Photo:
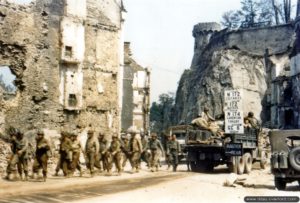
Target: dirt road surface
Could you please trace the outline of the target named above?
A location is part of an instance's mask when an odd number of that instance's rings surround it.
[[[139,173],[131,174],[126,172],[121,176],[106,176],[102,174],[90,179],[87,174],[83,177],[65,179],[62,177],[50,177],[46,183],[42,182],[14,182],[0,181],[0,203],[16,202],[23,203],[33,202],[46,203],[76,202],[80,203],[85,202],[108,202],[117,203],[148,202],[163,203],[168,202],[177,203],[186,202],[190,203],[209,202],[244,202],[244,196],[300,196],[300,189],[297,183],[289,184],[286,191],[278,191],[274,189],[273,176],[269,173],[269,169],[263,170],[255,170],[250,174],[244,174],[238,178],[245,178],[244,185],[235,185],[235,187],[227,187],[223,186],[224,181],[229,175],[227,169],[221,166],[212,173],[207,174],[199,173],[186,172],[186,168],[183,164],[179,169],[179,172],[174,173],[170,171],[166,171],[164,165],[160,172],[152,173],[145,169]]]

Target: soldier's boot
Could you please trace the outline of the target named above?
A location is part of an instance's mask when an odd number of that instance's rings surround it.
[[[43,172],[43,182],[46,182],[47,176],[46,172]]]
[[[28,181],[28,172],[25,172],[25,176],[24,181]]]
[[[94,177],[95,175],[94,171],[89,172],[91,173],[91,177]]]
[[[81,177],[83,176],[83,172],[82,169],[80,169],[79,174],[80,178]]]
[[[134,173],[135,172],[134,168],[132,168],[131,173]]]
[[[56,170],[56,171],[54,175],[54,176],[58,176],[58,172],[60,172]]]
[[[11,174],[12,173],[7,173],[7,174],[4,178],[4,179],[9,180],[11,180],[12,179]]]
[[[173,172],[176,172],[177,170],[177,165],[174,165],[173,168]]]
[[[31,179],[32,178],[33,179],[37,179],[37,173],[32,173]]]
[[[136,167],[136,171],[134,172],[139,173],[139,167],[140,166]]]
[[[151,167],[151,172],[154,172],[155,171],[154,167]]]

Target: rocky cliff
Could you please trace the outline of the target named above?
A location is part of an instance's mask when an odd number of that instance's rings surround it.
[[[211,109],[211,114],[216,117],[221,117],[223,113],[223,108],[224,90],[231,89],[241,89],[243,92],[243,110],[245,115],[249,111],[253,111],[256,116],[266,123],[270,120],[271,92],[272,74],[278,75],[283,74],[289,67],[289,55],[293,41],[293,29],[291,24],[262,28],[257,28],[237,30],[221,30],[217,23],[200,23],[194,26],[193,35],[195,39],[194,54],[193,60],[190,69],[186,70],[181,77],[177,91],[176,97],[174,123],[188,123],[206,106]]]

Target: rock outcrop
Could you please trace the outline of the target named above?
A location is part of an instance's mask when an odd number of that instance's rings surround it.
[[[266,124],[270,120],[271,92],[272,74],[277,71],[284,72],[289,66],[289,59],[288,55],[291,49],[293,41],[293,28],[291,24],[262,28],[257,28],[237,30],[222,30],[214,23],[200,23],[194,26],[193,35],[195,39],[194,57],[192,63],[191,68],[185,71],[180,80],[176,96],[174,123],[188,123],[206,106],[211,109],[211,114],[216,117],[222,117],[223,113],[224,90],[233,89],[241,89],[243,92],[243,108],[244,114],[251,111]]]

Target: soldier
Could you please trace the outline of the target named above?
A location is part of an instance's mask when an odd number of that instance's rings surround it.
[[[147,165],[149,167],[150,167],[149,160],[150,155],[147,151],[148,139],[143,132],[142,134],[141,132],[141,141],[143,149],[142,152],[141,157],[141,161],[139,162],[144,161]]]
[[[74,173],[76,168],[78,169],[80,173],[80,177],[82,177],[82,170],[80,164],[80,152],[83,152],[83,149],[81,144],[77,137],[79,136],[75,133],[72,133],[71,139],[72,143],[71,142],[72,151],[72,155],[71,168],[72,176]]]
[[[71,170],[72,152],[72,142],[70,138],[70,134],[66,132],[62,132],[61,137],[60,152],[59,150],[60,156],[60,158],[57,165],[56,170],[56,174],[54,175],[58,175],[59,168],[60,169],[64,170],[63,171],[64,176],[69,177],[71,176]]]
[[[36,152],[33,165],[33,179],[35,176],[35,174],[37,174],[39,169],[42,168],[43,176],[43,180],[45,183],[47,176],[47,165],[48,159],[51,154],[50,150],[50,146],[49,141],[45,138],[44,137],[44,133],[42,130],[38,130],[36,140]]]
[[[160,142],[157,138],[157,134],[156,133],[152,133],[151,136],[151,138],[148,143],[147,150],[149,150],[151,151],[150,162],[151,171],[154,172],[156,168],[156,171],[158,171],[158,162],[160,154],[159,149],[163,155],[164,153],[164,151],[162,146]]]
[[[102,163],[102,168],[104,172],[106,170],[108,173],[108,156],[107,152],[109,148],[109,142],[106,138],[105,140],[105,135],[103,133],[99,133],[98,139],[99,143],[99,151],[96,163],[95,164],[96,167],[100,169],[100,173],[101,171],[101,161]]]
[[[89,130],[87,134],[88,135],[88,139],[87,139],[85,148],[86,164],[87,168],[90,170],[91,176],[92,177],[94,176],[94,172],[95,160],[97,157],[97,153],[99,153],[99,144],[98,140],[94,137],[94,132],[93,130]]]
[[[122,149],[123,155],[122,170],[123,172],[126,165],[127,160],[129,160],[131,164],[130,157],[130,147],[129,138],[130,134],[127,134],[127,135],[123,137]]]
[[[172,163],[171,162],[171,158],[169,153],[167,153],[166,156],[167,170],[169,170]],[[165,146],[166,152],[167,150],[167,148],[170,143],[172,139],[171,140],[171,135],[170,134],[167,134],[166,138],[167,136],[167,138]]]
[[[139,163],[141,155],[142,149],[142,145],[140,139],[138,139],[136,135],[136,131],[131,131],[130,147],[130,151],[132,167],[132,172],[139,172]]]
[[[244,118],[244,120],[248,120],[251,126],[252,127],[256,129],[260,129],[260,124],[258,120],[254,117],[254,113],[252,112],[248,112],[248,116]]]
[[[176,135],[172,135],[172,140],[168,143],[167,148],[167,155],[168,153],[172,162],[173,167],[173,171],[176,172],[178,164],[178,154],[180,150],[180,145],[178,141],[176,139]]]
[[[122,171],[121,162],[122,157],[121,150],[121,143],[119,139],[117,134],[114,134],[112,137],[112,141],[109,150],[110,153],[112,158],[112,161],[109,167],[109,173],[111,173],[112,165],[112,163],[114,163],[118,172],[118,175],[121,175],[121,169]]]
[[[27,181],[28,179],[28,140],[24,137],[23,133],[17,130],[11,135],[11,145],[12,153],[13,153],[7,167],[7,175],[6,179],[10,180],[10,175],[14,170],[15,172],[16,164],[18,168],[18,172],[21,179]],[[24,170],[25,177],[22,176]]]

